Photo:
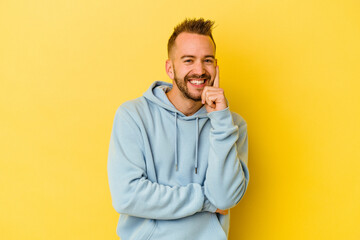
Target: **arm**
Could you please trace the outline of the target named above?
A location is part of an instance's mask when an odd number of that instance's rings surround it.
[[[248,158],[247,127],[246,123],[239,115],[235,115],[234,121],[232,115],[229,110],[223,89],[219,87],[219,68],[217,65],[213,86],[206,87],[202,93],[202,103],[205,104],[211,123],[212,128],[210,132],[210,146],[206,179],[204,184],[205,188],[205,194],[211,202],[219,209],[227,209],[236,205],[245,193],[249,179],[249,174],[247,166]]]
[[[108,161],[108,176],[113,205],[117,212],[138,217],[154,219],[177,219],[192,215],[201,211],[210,211],[214,212],[216,209],[207,199],[204,195],[204,188],[198,184],[193,183],[186,186],[176,186],[172,187],[159,184],[151,181],[147,179],[146,168],[143,150],[142,136],[140,130],[134,121],[125,109],[120,107],[116,114],[110,141]]]
[[[235,120],[236,124],[234,124],[232,115],[228,108],[226,109],[209,113],[209,117],[211,121],[212,128],[210,134],[210,146],[208,163],[208,167],[206,175],[206,180],[204,184],[205,188],[205,194],[214,205],[220,209],[227,209],[236,205],[242,198],[246,190],[249,179],[249,174],[247,166],[248,156],[247,126],[244,120],[237,115]]]

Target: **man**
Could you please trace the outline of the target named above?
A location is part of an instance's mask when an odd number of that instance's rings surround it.
[[[236,205],[245,193],[249,179],[247,164],[247,134],[246,123],[238,114],[230,112],[223,90],[219,86],[219,70],[215,56],[215,43],[212,36],[213,21],[201,19],[189,19],[176,26],[168,44],[168,58],[165,70],[174,83],[154,82],[142,97],[122,104],[116,112],[109,150],[108,167],[109,182],[114,209],[121,214],[116,231],[121,239],[167,240],[172,239],[218,240],[227,239],[229,228],[230,215],[228,210]]]

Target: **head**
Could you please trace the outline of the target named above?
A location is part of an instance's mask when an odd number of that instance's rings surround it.
[[[175,27],[173,33],[168,42],[168,59],[166,62],[166,71],[168,75],[173,81],[173,90],[178,92],[188,99],[195,101],[201,101],[201,93],[204,87],[212,85],[215,77],[217,61],[215,55],[216,46],[212,34],[212,30],[214,22],[209,20],[206,20],[202,19],[187,19]]]

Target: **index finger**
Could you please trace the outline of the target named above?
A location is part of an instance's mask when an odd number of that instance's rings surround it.
[[[213,85],[213,87],[215,87],[219,88],[219,66],[216,66],[216,73]]]

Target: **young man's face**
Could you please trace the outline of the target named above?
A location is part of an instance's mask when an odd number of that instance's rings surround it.
[[[169,71],[173,71],[172,79],[174,80],[177,87],[183,95],[185,97],[197,101],[201,101],[201,94],[205,86],[212,86],[215,76],[217,62],[215,58],[215,48],[214,44],[209,36],[192,33],[182,32],[176,39],[172,50],[170,56],[171,67]]]

